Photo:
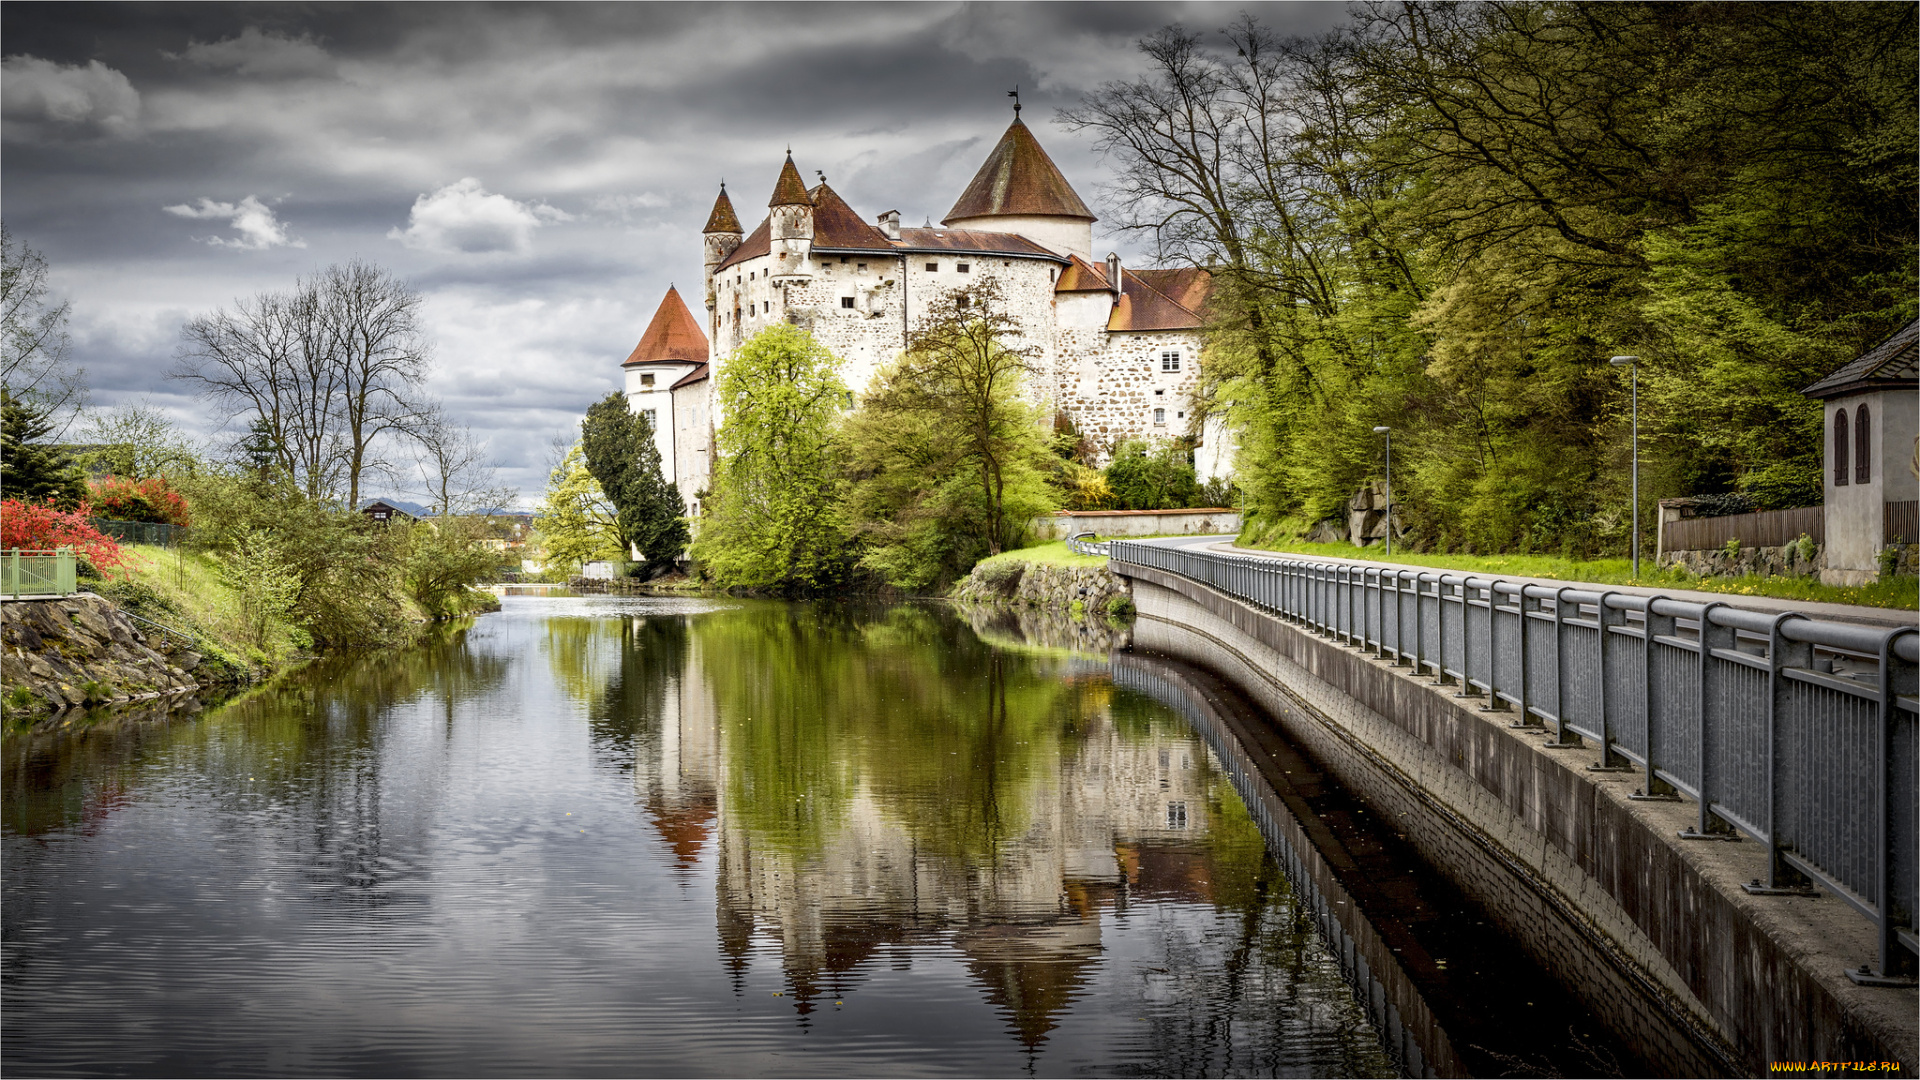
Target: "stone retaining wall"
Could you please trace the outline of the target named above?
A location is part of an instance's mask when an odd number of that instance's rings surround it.
[[[1112,598],[1130,596],[1129,581],[1104,566],[1076,566],[1004,560],[981,564],[950,593],[954,600],[978,603],[1008,603],[1072,613],[1077,602],[1085,614],[1108,615]]]
[[[91,704],[130,701],[201,689],[192,672],[201,666],[201,656],[166,634],[152,640],[113,604],[95,594],[83,593],[61,599],[11,600],[0,604],[0,683],[8,697],[7,708],[39,712]],[[25,688],[31,702],[17,702],[12,695],[16,688]]]
[[[1765,874],[1766,851],[1759,843],[1685,842],[1675,837],[1696,811],[1691,804],[1632,802],[1633,774],[1590,772],[1597,750],[1542,748],[1542,728],[1513,728],[1514,712],[1487,710],[1393,664],[1311,634],[1198,583],[1146,568],[1128,567],[1140,613],[1134,646],[1200,664],[1234,680],[1265,707],[1283,730],[1349,788],[1406,828],[1406,836],[1431,863],[1445,870],[1541,963],[1560,974],[1597,1015],[1641,1045],[1643,1056],[1681,1076],[1731,1072],[1765,1075],[1771,1061],[1899,1061],[1906,1076],[1915,1071],[1920,1002],[1914,990],[1855,987],[1843,972],[1875,955],[1872,926],[1835,897],[1749,896],[1740,884]]]

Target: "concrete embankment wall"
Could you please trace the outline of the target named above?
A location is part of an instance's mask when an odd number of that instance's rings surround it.
[[[1680,1075],[1766,1074],[1772,1061],[1891,1061],[1914,1073],[1920,1001],[1913,990],[1855,987],[1843,972],[1875,955],[1871,926],[1835,897],[1748,896],[1738,886],[1765,873],[1766,851],[1757,843],[1689,842],[1676,838],[1696,812],[1692,804],[1634,802],[1635,773],[1591,773],[1597,750],[1544,749],[1541,729],[1514,729],[1514,712],[1490,711],[1392,663],[1313,635],[1193,581],[1130,565],[1136,607],[1135,646],[1204,666],[1234,681],[1261,703],[1286,733],[1354,792],[1399,821],[1422,856],[1448,873],[1510,934],[1648,1059]]]

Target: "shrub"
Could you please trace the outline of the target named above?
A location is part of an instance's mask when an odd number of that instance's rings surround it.
[[[1106,604],[1106,613],[1110,619],[1125,620],[1134,618],[1136,613],[1136,607],[1130,596],[1124,595],[1114,595],[1109,598]]]
[[[0,549],[52,550],[69,546],[96,568],[102,570],[119,568],[125,564],[119,545],[114,540],[100,533],[88,520],[90,507],[83,502],[77,511],[63,511],[56,508],[51,499],[42,503],[32,503],[12,498],[0,500]]]
[[[1131,510],[1177,509],[1194,505],[1199,489],[1189,452],[1172,441],[1149,442],[1128,440],[1115,447],[1113,459],[1104,473],[1118,509]]]
[[[1017,590],[1027,568],[1026,562],[1010,558],[984,562],[977,567],[977,575],[981,583],[995,593],[1003,597],[1011,597]]]
[[[190,525],[190,515],[187,499],[172,488],[166,477],[153,477],[141,480],[108,476],[90,481],[91,505],[96,516],[119,521],[158,523],[184,527]]]

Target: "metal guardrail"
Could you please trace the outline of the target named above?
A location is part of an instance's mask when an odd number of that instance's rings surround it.
[[[191,531],[187,528],[166,523],[131,522],[89,517],[90,524],[99,531],[117,542],[169,547],[175,546],[183,541]]]
[[[1592,745],[1603,750],[1599,768],[1641,772],[1640,798],[1677,800],[1681,792],[1698,802],[1698,821],[1680,836],[1702,839],[1756,838],[1771,851],[1767,880],[1747,887],[1756,894],[1800,891],[1814,881],[1872,920],[1879,930],[1879,972],[1848,972],[1858,983],[1902,983],[1920,949],[1914,918],[1920,903],[1920,814],[1915,795],[1920,742],[1920,635],[1913,626],[1882,628],[1615,592],[1550,587],[1461,574],[1232,555],[1117,540],[1111,544],[1113,562],[1157,569],[1199,581],[1322,635],[1371,651],[1486,700],[1485,709],[1517,708],[1521,726],[1552,726],[1551,748]]]
[[[1089,556],[1106,557],[1110,556],[1111,541],[1102,542],[1093,539],[1097,534],[1089,531],[1080,533],[1068,538],[1065,542],[1069,549],[1078,554]]]
[[[71,595],[77,592],[76,555],[70,547],[50,551],[13,548],[0,555],[0,595],[17,598],[22,596]]]

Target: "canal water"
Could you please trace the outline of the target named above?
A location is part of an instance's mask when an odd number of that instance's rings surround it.
[[[214,710],[161,723],[114,722],[5,736],[0,1065],[10,1075],[1201,1075],[1598,1074],[1633,1068],[1557,989],[1338,790],[1314,781],[1278,801],[1248,771],[1231,729],[1196,715],[1192,684],[1144,659],[1117,673],[1105,656],[979,631],[947,606],[508,597],[504,610],[414,649],[323,662]],[[1288,806],[1339,850],[1330,858],[1277,835]]]

